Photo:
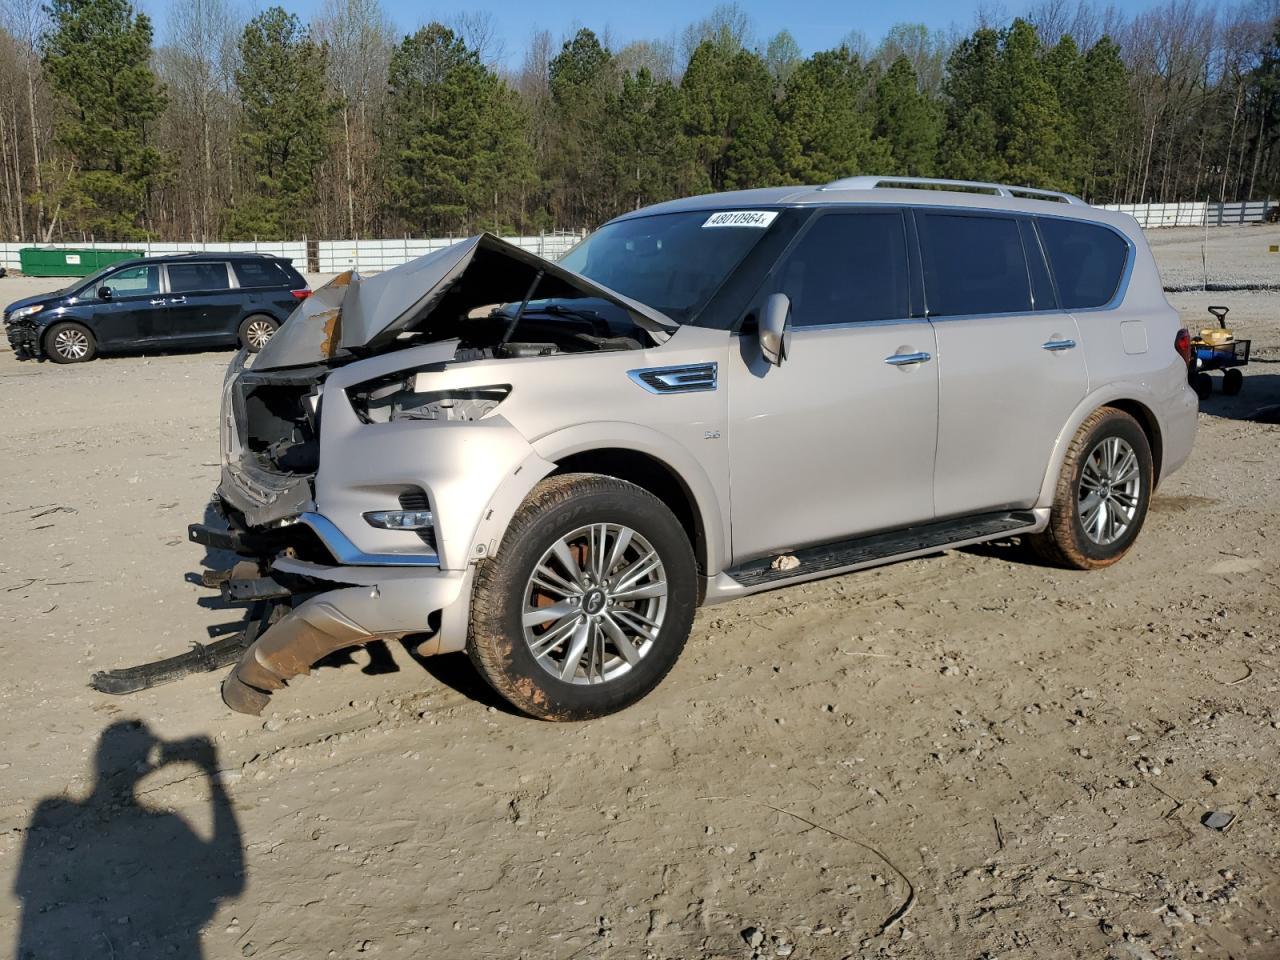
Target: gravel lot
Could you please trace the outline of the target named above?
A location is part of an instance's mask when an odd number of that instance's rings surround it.
[[[1280,676],[1280,456],[1280,429],[1258,411],[1280,402],[1280,292],[1173,293],[1189,328],[1208,324],[1207,303],[1226,302],[1238,334],[1255,338],[1243,394],[1204,402],[1194,459],[1161,489],[1135,551],[1114,569],[1085,574],[1040,567],[1012,543],[994,544],[767,594],[701,612],[683,660],[656,693],[623,714],[579,726],[536,723],[505,711],[460,656],[417,662],[397,646],[383,659],[362,652],[293,686],[264,721],[229,713],[217,697],[219,674],[197,676],[125,699],[88,690],[90,672],[179,652],[239,616],[186,579],[202,562],[184,527],[200,517],[216,477],[216,395],[229,352],[110,358],[74,368],[0,360],[0,612],[7,669],[0,678],[0,956],[19,938],[19,924],[66,930],[64,957],[698,957],[1280,957]],[[1206,253],[1211,282],[1268,284],[1277,279],[1279,228],[1211,229]],[[1198,282],[1204,231],[1172,230],[1151,237],[1167,283]],[[215,742],[213,782],[192,746],[159,747],[199,735]],[[0,279],[0,302],[59,282]],[[1224,831],[1201,823],[1213,811],[1235,817]]]

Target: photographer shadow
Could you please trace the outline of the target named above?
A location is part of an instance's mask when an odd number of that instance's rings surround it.
[[[23,904],[15,956],[21,960],[72,960],[76,958],[201,958],[201,932],[223,900],[240,896],[246,880],[240,830],[229,798],[218,781],[215,746],[206,737],[177,742],[161,741],[143,724],[135,721],[115,723],[102,732],[96,755],[96,781],[91,794],[80,802],[50,796],[39,803],[29,823],[14,891]],[[182,816],[142,804],[136,791],[141,778],[175,761],[195,763],[208,780],[212,806],[212,836],[204,840]]]

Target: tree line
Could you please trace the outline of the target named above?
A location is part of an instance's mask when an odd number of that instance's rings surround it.
[[[1235,8],[1203,0],[1174,0],[1134,17],[1081,0],[1044,0],[1021,18],[980,21],[967,33],[900,24],[874,44],[855,30],[806,57],[787,31],[758,40],[741,8],[724,4],[671,39],[612,43],[608,35],[581,28],[558,41],[539,30],[521,56],[507,56],[491,17],[473,13],[397,36],[381,0],[325,0],[310,24],[276,5],[244,21],[229,0],[177,0],[158,44],[150,19],[123,0],[12,0],[0,16],[0,235],[15,239],[279,239],[521,232],[593,226],[626,210],[681,195],[779,184],[820,183],[861,172],[977,179],[1065,189],[1096,203],[1250,199],[1280,193],[1280,0],[1251,0]]]

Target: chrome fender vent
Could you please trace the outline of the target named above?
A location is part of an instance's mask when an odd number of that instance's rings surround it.
[[[713,362],[639,369],[628,371],[628,376],[636,383],[648,391],[657,394],[670,394],[703,391],[714,391],[717,387],[717,363]]]

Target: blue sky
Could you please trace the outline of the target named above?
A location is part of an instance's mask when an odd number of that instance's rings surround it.
[[[637,39],[677,39],[685,26],[709,14],[716,0],[693,4],[685,0],[643,0],[620,5],[584,0],[481,0],[473,5],[383,1],[400,31],[407,33],[434,19],[448,20],[464,9],[491,13],[500,31],[507,65],[517,66],[534,29],[549,29],[555,42],[581,25],[602,33],[607,27],[616,46]],[[895,22],[921,22],[945,30],[954,26],[966,32],[974,27],[978,8],[1014,16],[1024,12],[1034,1],[1015,2],[987,0],[958,3],[941,0],[894,0],[873,3],[830,0],[796,0],[786,3],[740,0],[738,5],[750,15],[757,37],[766,38],[783,29],[789,30],[806,54],[833,46],[852,29],[861,30],[874,45]],[[165,0],[133,0],[156,20],[158,37],[163,42]],[[305,21],[321,6],[320,0],[277,0]],[[1129,14],[1159,5],[1158,0],[1112,0],[1112,5]],[[268,0],[241,0],[248,13],[269,5]]]

